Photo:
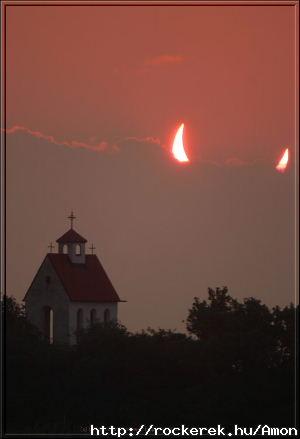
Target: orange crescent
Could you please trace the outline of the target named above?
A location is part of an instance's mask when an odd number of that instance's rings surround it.
[[[182,123],[178,129],[177,131],[173,142],[172,153],[176,160],[180,162],[189,162],[189,159],[185,151],[183,141],[183,136],[184,124]]]

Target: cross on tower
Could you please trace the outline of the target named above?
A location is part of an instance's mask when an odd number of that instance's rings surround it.
[[[91,247],[88,248],[91,250],[91,254],[93,255],[93,251],[97,248],[95,247],[94,246],[92,243]]]
[[[73,211],[72,210],[70,216],[68,216],[68,220],[69,218],[70,220],[71,229],[73,229],[73,222],[76,218],[74,215]]]
[[[49,250],[50,248],[50,253],[52,253],[53,248],[54,250],[54,246],[51,241],[50,244],[48,246]]]

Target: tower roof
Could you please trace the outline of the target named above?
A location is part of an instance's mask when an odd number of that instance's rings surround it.
[[[73,264],[67,254],[58,254],[48,253],[45,259],[49,259],[63,286],[70,300],[70,301],[91,302],[98,302],[102,303],[111,302],[121,302],[121,301],[108,276],[96,255],[87,255],[86,258],[85,264]],[[26,297],[31,287],[30,286],[23,300],[26,300]]]
[[[68,256],[63,254],[47,254],[66,291],[71,301],[78,301],[113,302],[119,302],[120,299],[99,260],[96,255],[86,255],[86,264],[82,265],[76,264],[72,264]]]
[[[72,228],[71,228],[59,238],[55,241],[58,243],[64,244],[69,243],[85,243],[88,241],[80,235]]]

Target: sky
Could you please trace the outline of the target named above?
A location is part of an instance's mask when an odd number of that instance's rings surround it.
[[[76,218],[74,228],[96,247],[96,252],[121,298],[128,301],[119,306],[119,320],[131,330],[154,327],[182,330],[194,297],[207,298],[207,288],[228,286],[230,294],[238,299],[253,296],[270,306],[288,304],[295,299],[295,164],[296,156],[295,131],[295,6],[102,6],[27,6],[23,4],[6,6],[6,202],[7,292],[21,301],[51,243],[69,228],[67,217],[73,208]],[[185,122],[184,143],[190,161],[186,164],[177,163],[170,152],[177,127]],[[290,163],[285,173],[277,173],[275,166],[285,146],[290,148]]]

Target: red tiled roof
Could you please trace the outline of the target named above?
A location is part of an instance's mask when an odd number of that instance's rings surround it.
[[[75,242],[78,243],[85,243],[88,241],[80,235],[73,229],[69,229],[66,233],[64,233],[61,237],[56,240],[56,242],[64,244],[67,243]]]
[[[96,255],[86,255],[85,264],[76,263],[72,263],[68,255],[66,254],[57,254],[49,253],[47,256],[52,264],[66,291],[71,301],[96,302],[119,302],[121,301],[110,280]]]

